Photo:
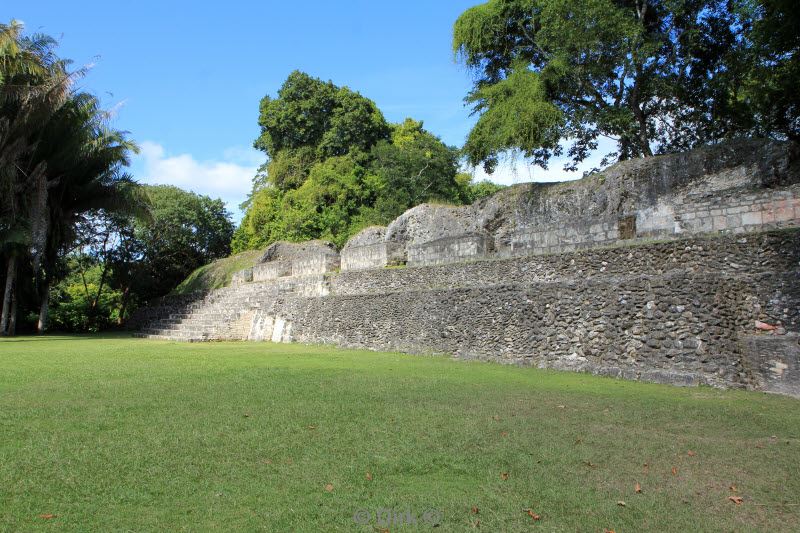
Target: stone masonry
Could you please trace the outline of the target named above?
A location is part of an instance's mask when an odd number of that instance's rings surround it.
[[[798,146],[788,143],[741,141],[688,153],[626,162],[572,183],[517,185],[468,207],[423,205],[409,210],[386,228],[369,227],[351,239],[339,254],[328,242],[277,243],[266,250],[260,263],[236,275],[231,286],[210,293],[163,299],[140,311],[131,324],[145,336],[177,340],[241,339],[331,344],[368,349],[450,354],[454,357],[595,373],[623,378],[678,384],[749,388],[800,396],[800,176]]]

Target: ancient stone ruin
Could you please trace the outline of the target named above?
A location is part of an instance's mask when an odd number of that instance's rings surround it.
[[[277,243],[267,249],[258,265],[237,274],[231,286],[202,295],[164,299],[139,312],[133,323],[144,337],[189,341],[231,339],[334,344],[339,346],[433,354],[576,371],[673,384],[736,387],[800,395],[800,283],[800,148],[793,143],[738,141],[681,154],[628,161],[573,182],[515,185],[471,206],[419,205],[384,227],[370,227],[355,235],[339,253],[329,242]]]

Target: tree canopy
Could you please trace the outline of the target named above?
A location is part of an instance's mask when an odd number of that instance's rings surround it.
[[[40,330],[44,327],[50,287],[60,271],[57,260],[73,245],[77,227],[84,215],[94,210],[136,212],[139,207],[132,181],[122,170],[128,163],[128,155],[137,148],[125,134],[110,127],[107,113],[101,110],[95,96],[73,90],[73,82],[84,74],[82,70],[69,71],[69,62],[58,58],[55,52],[55,41],[45,35],[23,36],[21,24],[12,20],[8,25],[0,24],[0,189],[3,193],[0,209],[0,251],[4,264],[4,285],[0,334],[13,334],[19,305],[18,285],[29,283],[41,303]],[[24,272],[27,278],[20,278],[20,272]]]
[[[492,170],[503,152],[516,149],[545,168],[550,157],[568,155],[571,169],[596,149],[598,140],[604,137],[616,140],[617,149],[606,160],[630,158],[686,149],[740,135],[756,135],[782,138],[798,136],[798,63],[797,11],[788,0],[491,0],[465,11],[454,24],[453,47],[458,56],[476,74],[475,87],[467,98],[479,118],[464,147],[470,162]]]
[[[253,192],[243,206],[246,210],[244,218],[234,237],[233,248],[236,252],[265,246],[278,240],[298,241],[319,238],[327,239],[340,246],[352,235],[366,226],[387,223],[410,207],[430,200],[457,203],[489,193],[485,186],[476,187],[467,179],[457,179],[460,153],[423,128],[422,122],[409,119],[400,124],[388,124],[374,102],[346,87],[340,87],[299,72],[292,72],[278,92],[278,98],[264,97],[261,102],[259,120],[261,134],[254,144],[269,157],[254,180]]]

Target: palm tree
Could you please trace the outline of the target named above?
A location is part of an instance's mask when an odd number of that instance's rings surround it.
[[[12,19],[10,25],[0,25],[0,190],[3,200],[0,213],[0,252],[6,256],[6,272],[0,320],[0,334],[13,333],[16,301],[15,294],[18,260],[31,233],[26,214],[29,203],[25,190],[32,184],[40,185],[44,179],[44,161],[31,167],[28,158],[34,147],[41,128],[66,100],[73,77],[66,72],[66,64],[53,55],[54,41],[48,37],[38,35],[28,38],[21,35],[22,25]]]
[[[131,178],[120,170],[129,163],[127,154],[137,149],[124,133],[108,128],[109,115],[100,109],[97,99],[90,94],[72,92],[73,81],[85,74],[85,69],[69,71],[69,62],[58,58],[54,53],[55,43],[51,38],[39,35],[24,38],[20,23],[12,20],[9,25],[0,25],[0,190],[3,200],[0,213],[0,254],[6,257],[5,287],[0,320],[0,335],[14,334],[18,262],[23,256],[30,259],[35,284],[41,297],[40,331],[46,327],[48,286],[54,281],[55,263],[66,244],[74,241],[75,225],[82,214],[95,209],[141,211],[141,203],[131,199],[136,195]]]
[[[50,187],[47,192],[48,201],[45,209],[32,211],[33,226],[45,229],[36,240],[32,241],[31,253],[33,269],[40,295],[39,332],[46,328],[49,288],[57,279],[57,261],[76,241],[76,228],[88,214],[100,212],[146,217],[148,213],[144,196],[128,174],[121,169],[129,164],[129,154],[139,149],[127,137],[126,133],[108,127],[109,114],[101,109],[95,97],[83,92],[74,95],[50,122],[35,157],[47,161]]]

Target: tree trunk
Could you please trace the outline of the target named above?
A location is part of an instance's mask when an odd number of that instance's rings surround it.
[[[8,327],[8,336],[14,336],[16,332],[17,310],[17,304],[18,300],[17,296],[17,292],[15,289],[12,294],[11,306]]]
[[[44,162],[38,165],[31,174],[30,178],[33,182],[35,189],[35,196],[30,217],[31,221],[31,254],[33,274],[34,279],[38,277],[40,266],[45,253],[49,226],[49,213],[48,204],[49,188],[57,182],[56,179],[52,184],[48,181],[45,173],[47,166]]]
[[[118,314],[117,325],[122,326],[124,322],[124,317],[127,307],[129,297],[130,287],[125,287],[122,295],[120,308]]]
[[[49,307],[49,291],[50,285],[48,281],[43,283],[40,305],[39,317],[37,327],[37,333],[41,335],[46,332],[48,323]]]
[[[639,124],[639,141],[644,157],[652,157],[653,153],[651,149],[647,131],[647,120],[642,111],[640,110],[637,117]]]
[[[16,284],[17,262],[16,255],[12,252],[8,259],[6,280],[2,308],[2,315],[0,315],[0,335],[5,336],[10,335],[10,331],[9,326],[11,322],[12,304],[14,300],[14,295]]]

